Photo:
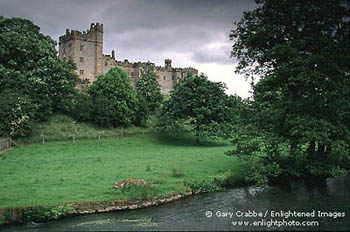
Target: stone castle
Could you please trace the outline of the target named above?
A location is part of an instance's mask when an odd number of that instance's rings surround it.
[[[120,67],[130,77],[132,85],[135,86],[135,83],[141,75],[141,70],[145,62],[136,62],[132,63],[127,60],[121,61],[116,60],[114,50],[108,55],[103,54],[103,24],[95,23],[97,24],[92,23],[89,30],[82,32],[79,31],[66,29],[66,34],[59,37],[59,57],[64,61],[71,59],[73,60],[77,67],[76,71],[80,78],[80,85],[88,85],[98,78],[99,75],[107,73],[109,69],[115,66]],[[156,66],[152,63],[154,73],[156,74],[163,94],[167,94],[171,91],[178,80],[190,74],[193,75],[198,75],[198,70],[190,67],[188,68],[172,68],[170,59],[165,59],[165,63],[164,67]]]

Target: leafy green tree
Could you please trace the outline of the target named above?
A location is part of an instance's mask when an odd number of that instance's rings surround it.
[[[157,75],[153,72],[153,68],[152,64],[148,62],[148,63],[145,64],[141,70],[141,74],[139,79],[136,82],[136,89],[137,93],[139,96],[144,98],[144,101],[148,110],[150,111],[154,111],[155,109],[159,107],[161,101],[162,101],[163,97],[161,93],[161,89],[159,84],[157,80]]]
[[[90,122],[92,119],[92,114],[94,106],[91,96],[89,95],[85,89],[83,89],[78,93],[76,94],[72,101],[72,109],[70,113],[72,117],[76,120],[80,122]]]
[[[169,99],[165,101],[161,110],[160,127],[167,129],[174,129],[179,128],[178,123],[188,123],[197,137],[214,137],[218,136],[223,137],[228,136],[228,131],[232,130],[233,116],[232,118],[234,106],[237,102],[236,98],[230,97],[225,94],[225,85],[220,82],[212,82],[203,76],[188,76],[188,77],[181,79],[175,86],[173,91],[171,91]]]
[[[7,90],[16,93],[28,96],[31,100],[32,104],[36,105],[38,110],[35,115],[36,119],[43,120],[54,111],[64,111],[66,108],[66,99],[74,95],[76,92],[75,86],[78,80],[78,76],[74,73],[75,65],[71,62],[65,63],[58,58],[55,48],[56,42],[49,37],[40,33],[40,28],[28,20],[19,18],[8,18],[0,17],[0,92]]]
[[[139,107],[135,91],[133,89],[129,78],[126,73],[117,67],[113,67],[105,74],[100,75],[98,79],[92,83],[88,90],[94,104],[92,116],[93,122],[100,126],[107,127],[112,127],[129,126],[137,123]]]
[[[14,93],[11,93],[7,91],[3,91],[0,95],[0,117],[1,121],[0,126],[0,137],[4,136],[5,137],[10,137],[14,138],[28,136],[31,132],[31,126],[33,119],[34,114],[36,111],[35,105],[30,102],[32,101],[28,97]]]
[[[349,149],[350,87],[350,65],[349,2],[340,0],[319,1],[307,0],[257,0],[258,8],[249,12],[245,12],[243,17],[232,31],[230,37],[234,42],[231,55],[239,60],[237,72],[244,74],[254,82],[254,76],[260,76],[260,80],[253,86],[254,92],[254,103],[256,125],[266,133],[278,138],[274,141],[268,141],[268,136],[262,136],[262,141],[273,144],[273,148],[266,150],[267,156],[264,160],[271,160],[272,154],[279,167],[278,176],[306,177],[310,176],[323,178],[341,173],[342,169],[349,168]],[[288,146],[287,150],[282,147]]]

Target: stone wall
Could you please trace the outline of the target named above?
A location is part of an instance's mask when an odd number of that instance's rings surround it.
[[[132,63],[127,60],[121,61],[117,61],[115,58],[115,53],[113,50],[111,55],[107,55],[103,54],[103,24],[95,23],[97,24],[91,24],[90,29],[86,32],[75,31],[67,29],[65,34],[59,38],[59,56],[63,61],[68,61],[68,59],[72,59],[78,67],[76,71],[82,81],[82,85],[88,85],[98,78],[98,75],[107,73],[109,69],[115,66],[120,67],[130,78],[133,87],[140,76],[142,67],[146,63],[136,62]],[[158,81],[161,87],[161,92],[164,94],[168,94],[173,89],[176,82],[190,73],[193,75],[198,75],[198,70],[191,68],[172,68],[170,59],[165,59],[164,67],[156,66],[153,63],[154,71],[158,77]]]
[[[66,34],[59,38],[59,56],[62,60],[67,61],[71,58],[77,66],[77,70],[76,71],[83,83],[88,84],[96,80],[99,74],[102,73],[102,61],[103,39],[103,25],[98,24],[91,24],[90,28],[87,32],[83,32],[66,29]]]

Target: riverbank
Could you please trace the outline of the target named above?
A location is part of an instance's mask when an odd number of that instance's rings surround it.
[[[112,212],[114,211],[133,210],[147,208],[156,206],[172,202],[194,195],[201,193],[199,192],[193,193],[191,190],[186,192],[182,192],[159,196],[148,200],[115,200],[99,202],[85,202],[69,204],[64,204],[53,206],[41,206],[19,207],[0,209],[0,219],[2,219],[0,226],[3,225],[19,224],[31,222],[37,223],[50,221],[53,220],[57,220],[64,217],[71,216]]]
[[[3,154],[0,158],[0,186],[2,190],[0,194],[0,223],[16,223],[30,219],[37,214],[39,219],[55,219],[65,215],[80,214],[85,211],[77,206],[91,205],[91,201],[96,203],[89,211],[89,213],[112,210],[131,208],[140,208],[134,204],[123,204],[127,202],[143,202],[140,207],[144,207],[143,203],[150,206],[159,204],[163,201],[168,202],[164,197],[176,193],[187,193],[193,189],[197,191],[214,191],[217,187],[216,183],[222,183],[228,178],[232,177],[238,181],[243,179],[241,164],[238,160],[224,155],[225,151],[231,148],[230,144],[222,142],[205,142],[200,146],[196,145],[196,141],[190,137],[168,137],[147,134],[147,135],[121,139],[115,138],[96,140],[84,140],[72,142],[54,142],[42,144],[35,144],[17,147]],[[114,183],[128,178],[142,178],[149,184],[137,191],[113,190]],[[147,201],[139,199],[160,199]],[[27,212],[20,216],[21,212]]]

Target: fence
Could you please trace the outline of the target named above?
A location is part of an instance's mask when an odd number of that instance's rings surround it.
[[[122,129],[116,133],[92,133],[89,135],[83,134],[67,135],[62,134],[60,135],[50,135],[44,134],[32,136],[24,138],[17,139],[15,142],[11,141],[12,145],[20,145],[27,144],[40,143],[44,144],[48,142],[69,141],[73,142],[73,143],[78,141],[81,140],[99,140],[109,138],[127,138],[134,137],[140,135],[151,134],[152,132],[153,131],[144,129],[132,130],[126,130]]]
[[[0,138],[0,152],[4,151],[11,148],[11,139],[9,138]]]

